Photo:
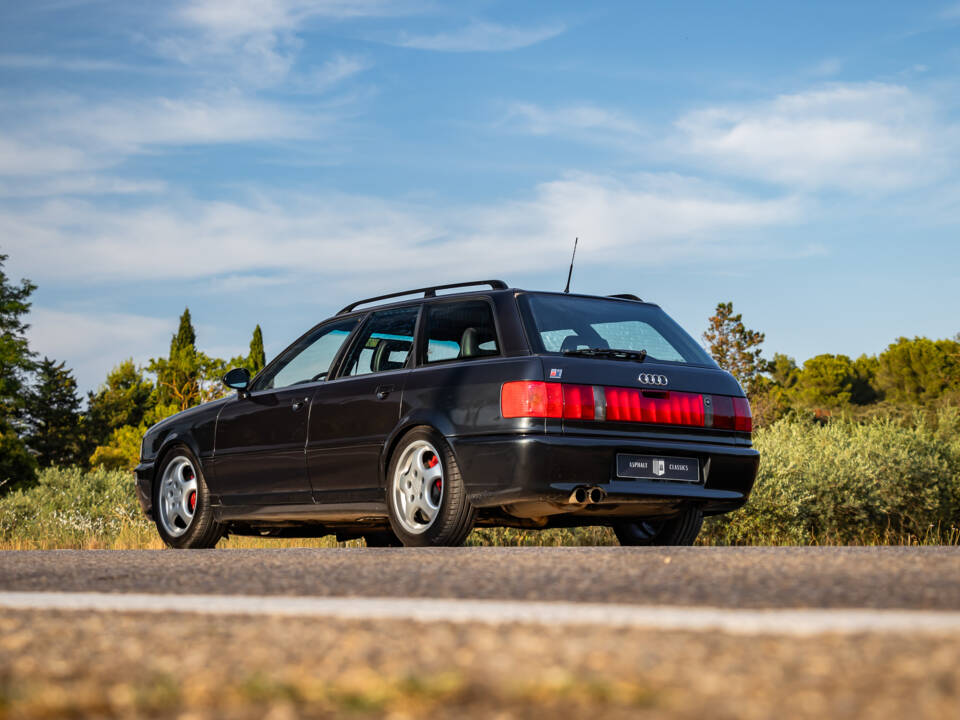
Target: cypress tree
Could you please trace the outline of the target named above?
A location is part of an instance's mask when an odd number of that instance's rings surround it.
[[[171,344],[170,357],[173,358],[180,351],[186,349],[196,350],[196,334],[193,326],[189,308],[187,307],[181,316],[177,333],[172,337]]]
[[[261,328],[258,323],[254,330],[250,346],[248,358],[248,368],[253,375],[257,373],[266,365],[266,359]]]
[[[196,347],[196,333],[192,323],[189,308],[186,308],[180,319],[178,330],[171,340],[169,359],[162,358],[152,361],[149,369],[157,375],[159,405],[175,405],[180,409],[185,409],[200,401],[200,360]]]

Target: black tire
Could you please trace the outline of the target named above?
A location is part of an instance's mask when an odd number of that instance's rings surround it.
[[[368,533],[363,536],[365,541],[366,547],[371,548],[394,547],[402,547],[403,544],[390,529],[377,532]]]
[[[476,514],[467,497],[466,489],[454,455],[443,436],[431,428],[424,426],[409,431],[398,443],[391,457],[385,480],[390,525],[396,538],[406,547],[460,546],[472,530]],[[406,451],[426,442],[436,450],[436,456],[442,465],[442,493],[436,514],[429,526],[419,532],[412,532],[405,527],[397,502],[395,487],[398,466]]]
[[[210,505],[209,492],[200,464],[195,455],[187,447],[177,446],[166,454],[158,468],[153,485],[153,512],[158,532],[161,538],[167,546],[177,549],[189,549],[214,548],[224,533],[225,527],[216,521],[214,513]],[[179,523],[171,523],[178,534],[168,531],[161,516],[164,511],[164,506],[161,502],[161,492],[163,488],[163,480],[168,469],[176,463],[181,465],[187,462],[195,475],[196,484],[193,516],[179,528]]]
[[[693,545],[700,531],[703,520],[703,514],[699,508],[691,508],[674,518],[668,520],[652,521],[641,520],[615,524],[613,528],[621,546],[688,546]]]

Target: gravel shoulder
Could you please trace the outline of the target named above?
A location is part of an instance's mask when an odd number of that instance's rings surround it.
[[[204,717],[253,718],[321,717],[546,718],[596,713],[605,718],[766,718],[955,717],[960,697],[960,644],[953,638],[882,636],[829,636],[801,639],[599,629],[366,622],[330,623],[316,619],[176,615],[7,612],[0,619],[0,718],[94,717]]]

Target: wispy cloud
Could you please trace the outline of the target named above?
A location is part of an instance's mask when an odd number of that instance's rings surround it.
[[[569,105],[552,108],[546,108],[533,103],[517,102],[509,105],[503,118],[499,124],[503,127],[519,132],[533,135],[567,137],[605,142],[634,142],[640,137],[649,133],[635,119],[624,113],[590,104]]]
[[[417,10],[417,4],[400,0],[190,0],[174,7],[172,19],[179,28],[178,33],[167,35],[156,43],[161,54],[182,64],[206,71],[227,74],[237,82],[262,87],[277,85],[292,79],[303,88],[310,78],[291,77],[304,44],[299,35],[312,21],[336,22],[350,19],[388,17],[406,14]]]
[[[401,34],[393,44],[403,47],[448,52],[490,52],[514,50],[534,45],[557,36],[564,32],[565,26],[558,23],[530,28],[510,27],[487,22],[474,21],[463,27],[451,31],[425,35]]]
[[[695,162],[708,164],[734,175],[751,177],[804,189],[827,187],[857,192],[895,189],[925,183],[949,170],[957,153],[958,130],[942,121],[935,102],[902,86],[878,83],[836,84],[800,93],[783,95],[766,102],[708,107],[685,115],[675,124],[679,134],[673,148]]]
[[[28,317],[30,328],[28,332],[31,348],[40,354],[59,360],[66,360],[73,371],[81,388],[94,388],[101,382],[107,369],[124,359],[124,353],[140,364],[145,364],[150,357],[162,354],[175,326],[175,318],[161,319],[125,313],[78,312],[38,307],[34,307]]]
[[[114,61],[89,58],[68,58],[50,55],[20,54],[0,54],[0,67],[10,69],[46,69],[82,73],[105,72],[117,72],[144,71],[144,67]]]
[[[949,20],[956,20],[960,19],[960,3],[955,3],[943,8],[940,13],[940,17]]]
[[[335,121],[334,113],[319,109],[310,113],[271,101],[261,100],[237,93],[224,93],[200,98],[170,98],[158,97],[91,102],[78,96],[34,97],[19,106],[20,114],[9,113],[4,137],[0,137],[0,176],[40,175],[62,173],[88,172],[118,164],[127,157],[169,147],[263,142],[321,137]],[[12,101],[8,108],[17,109],[18,105]]]
[[[465,266],[478,273],[499,271],[506,265],[562,266],[564,258],[554,252],[558,238],[590,235],[594,259],[628,263],[640,257],[645,265],[672,262],[700,262],[712,256],[729,258],[752,251],[749,230],[794,222],[801,208],[793,198],[759,200],[734,194],[694,179],[671,175],[645,175],[617,178],[576,174],[534,187],[526,199],[489,204],[440,207],[342,194],[251,198],[243,203],[201,202],[149,204],[128,210],[104,209],[83,201],[56,200],[0,213],[0,237],[9,238],[9,250],[36,280],[84,277],[88,282],[149,280],[311,274],[323,278],[331,256],[338,259],[328,278],[339,281],[399,272],[408,280],[460,275]],[[430,250],[429,267],[422,262],[422,252]],[[56,265],[45,261],[57,256]]]

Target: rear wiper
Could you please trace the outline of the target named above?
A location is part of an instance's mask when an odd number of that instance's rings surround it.
[[[635,351],[629,350],[602,348],[580,348],[582,349],[567,350],[563,351],[563,355],[590,357],[598,357],[643,362],[647,355],[647,351],[643,350]]]

